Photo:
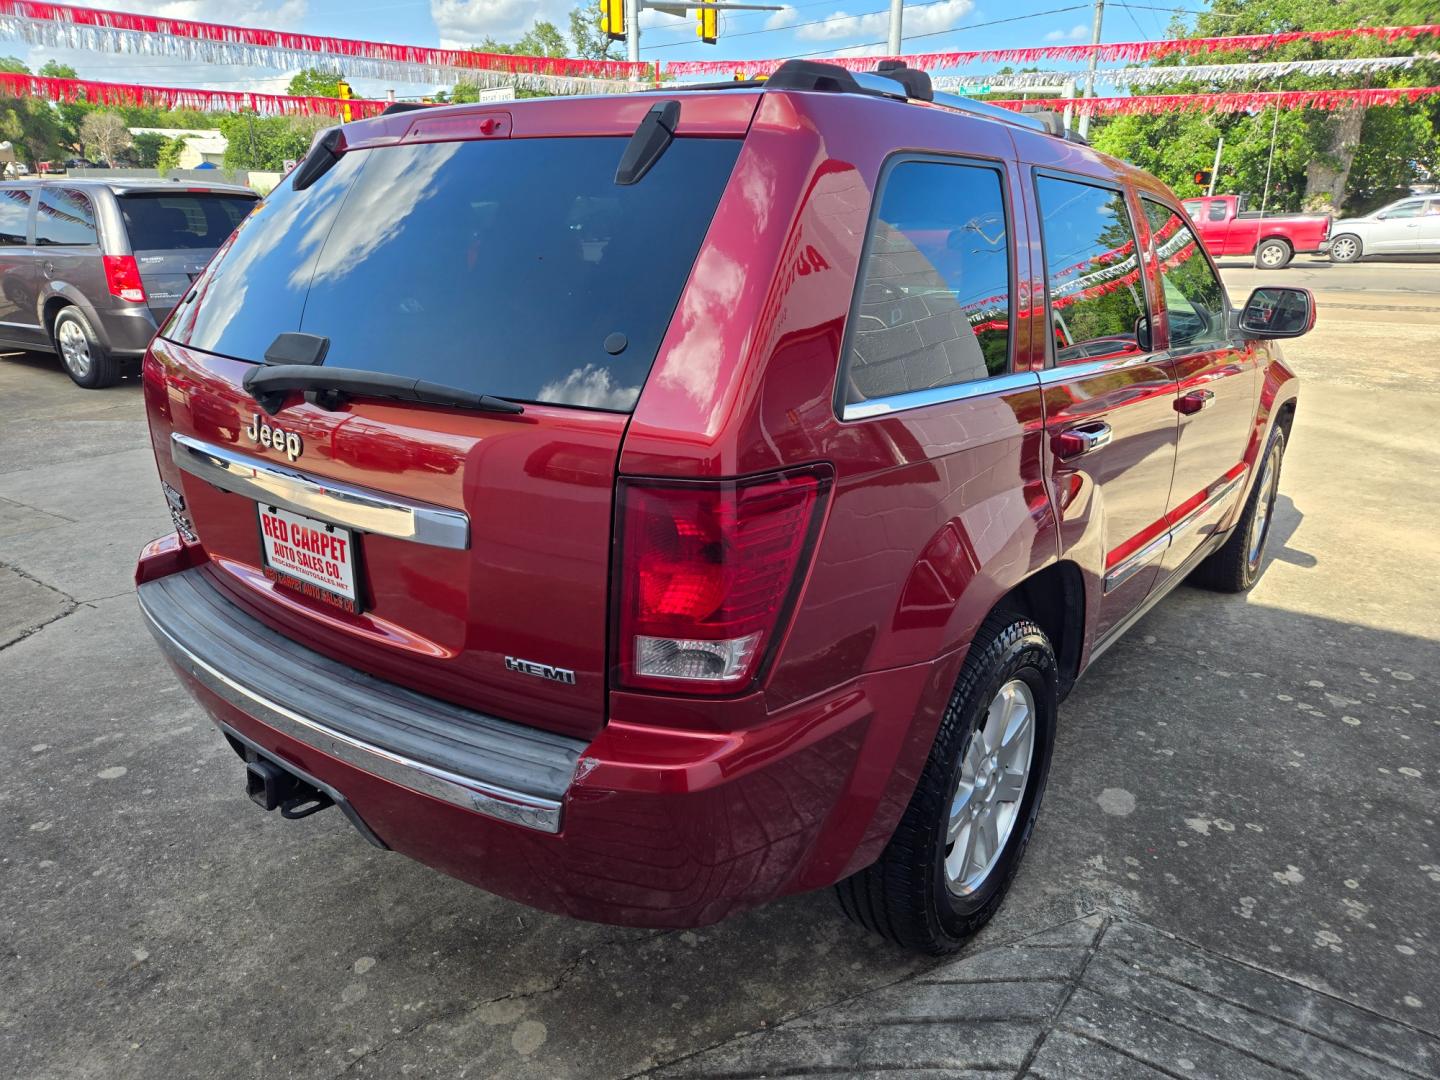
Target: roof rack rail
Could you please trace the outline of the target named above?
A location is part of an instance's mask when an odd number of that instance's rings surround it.
[[[1026,128],[1089,146],[1083,136],[1066,129],[1060,116],[1052,110],[1024,109],[1018,111],[960,95],[934,92],[931,76],[924,71],[908,67],[900,60],[881,60],[875,72],[854,72],[839,65],[817,60],[786,60],[768,77],[758,76],[751,79],[699,84],[678,84],[665,88],[666,93],[681,90],[715,90],[753,88],[863,94],[904,101],[913,100],[937,104],[953,110]]]

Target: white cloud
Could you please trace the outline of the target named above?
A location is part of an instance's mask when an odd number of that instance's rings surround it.
[[[488,35],[502,41],[512,41],[523,35],[539,18],[551,21],[564,33],[568,33],[568,13],[574,5],[572,0],[430,0],[430,12],[439,33],[441,47],[464,48],[477,44]]]
[[[1075,41],[1083,41],[1091,34],[1091,28],[1083,24],[1076,24],[1068,30],[1055,29],[1045,34],[1044,40],[1048,42]]]
[[[827,41],[863,36],[886,36],[889,24],[888,10],[855,16],[842,12],[814,25],[801,25],[794,33],[799,40]],[[907,36],[939,32],[952,29],[975,8],[974,0],[942,0],[905,10],[902,28]]]
[[[786,4],[781,9],[770,14],[764,25],[764,29],[769,30],[781,29],[790,25],[798,19],[798,13],[795,7]]]
[[[261,0],[129,0],[123,6],[126,11],[165,17],[252,26],[286,30],[297,28],[307,11],[307,0],[281,0],[280,4]],[[69,0],[79,6],[113,9],[117,6],[110,0]]]

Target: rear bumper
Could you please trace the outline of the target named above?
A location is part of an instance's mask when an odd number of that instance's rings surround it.
[[[95,329],[104,337],[106,346],[115,356],[129,359],[143,356],[157,330],[156,319],[148,307],[117,303],[114,307],[106,308],[102,307],[97,311],[100,325]]]
[[[275,758],[333,788],[384,845],[494,893],[553,912],[600,922],[653,927],[702,926],[785,893],[827,885],[874,860],[902,812],[938,721],[938,710],[923,707],[954,674],[948,665],[926,665],[865,675],[739,731],[722,733],[627,722],[624,694],[613,696],[610,722],[589,745],[424,698],[340,665],[262,626],[224,598],[202,567],[187,569],[173,542],[149,549],[138,574],[140,606],[173,667],[215,721]]]
[[[408,691],[339,664],[274,631],[237,608],[212,584],[205,568],[194,568],[142,584],[136,591],[147,624],[173,666],[191,683],[274,731],[409,790],[492,817],[553,834],[560,829],[561,803],[584,743],[513,724]]]

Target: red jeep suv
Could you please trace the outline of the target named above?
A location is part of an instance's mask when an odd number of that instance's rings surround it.
[[[1297,384],[1269,340],[1307,331],[1314,307],[1304,290],[1261,288],[1236,311],[1173,194],[1152,178],[1067,137],[1048,119],[932,94],[928,76],[902,67],[858,76],[831,65],[791,61],[765,83],[402,111],[324,132],[298,169],[241,225],[162,327],[143,368],[151,436],[176,531],[146,548],[136,571],[140,606],[171,663],[244,761],[249,795],[294,818],[336,804],[369,840],[517,901],[580,918],[651,927],[699,926],[784,894],[835,884],[851,917],[896,941],[935,953],[954,948],[993,914],[1016,870],[1042,801],[1060,701],[1084,668],[1180,580],[1244,591],[1259,575]]]

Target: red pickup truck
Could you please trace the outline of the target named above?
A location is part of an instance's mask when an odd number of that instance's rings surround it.
[[[1296,252],[1317,253],[1329,232],[1330,220],[1329,215],[1269,215],[1243,210],[1243,198],[1234,194],[1187,199],[1182,204],[1195,224],[1200,238],[1213,257],[1254,254],[1256,267],[1277,270],[1286,266]]]

